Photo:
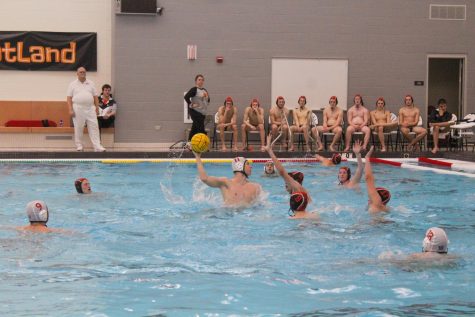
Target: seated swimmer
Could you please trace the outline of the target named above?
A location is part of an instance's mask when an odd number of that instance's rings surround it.
[[[320,162],[322,166],[335,166],[341,163],[341,154],[337,153],[333,153],[331,158],[326,158],[318,154],[315,155],[315,158]]]
[[[264,176],[279,176],[276,173],[274,163],[271,161],[266,161],[264,167]]]
[[[86,178],[77,178],[74,184],[76,189],[78,193],[83,194],[90,194],[91,192],[91,188],[89,180]]]
[[[25,230],[37,232],[46,232],[44,233],[55,231],[48,228],[46,224],[49,218],[49,213],[48,208],[45,202],[40,200],[35,200],[28,203],[26,207],[26,211],[30,224],[26,226],[16,228],[20,230]]]

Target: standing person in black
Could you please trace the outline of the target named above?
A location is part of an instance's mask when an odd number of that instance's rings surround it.
[[[195,87],[191,88],[186,94],[184,98],[188,105],[188,112],[193,122],[189,136],[187,141],[190,141],[193,136],[198,133],[202,133],[206,134],[205,127],[205,119],[208,105],[210,101],[209,95],[207,90],[203,88],[204,80],[204,75],[198,74],[195,78]]]

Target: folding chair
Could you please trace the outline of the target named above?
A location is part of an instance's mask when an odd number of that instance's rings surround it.
[[[439,132],[439,137],[438,135],[439,143],[440,145],[440,140],[443,140],[447,151],[451,148],[452,136],[452,130],[450,127],[446,127],[448,128],[444,129],[445,132]],[[432,136],[428,139],[432,142],[431,143],[433,147],[433,133],[434,127],[430,127],[429,131],[429,135]],[[453,122],[454,125],[457,121],[457,116],[453,113],[450,122]]]
[[[319,121],[317,114],[313,111],[311,113],[309,131],[309,136],[310,148],[312,151],[312,143],[316,143],[315,144],[316,149],[319,141],[321,144],[321,137],[318,131],[318,127]],[[314,134],[313,132],[314,128],[317,132]],[[316,139],[319,138],[318,140]]]
[[[331,132],[324,132],[323,134],[322,132],[322,137],[323,141],[324,149],[327,150],[327,144],[330,140],[330,144],[332,142],[334,137],[335,137],[335,133]],[[342,130],[342,132],[340,136],[340,140],[336,141],[338,142],[338,149],[343,150],[344,146],[344,137],[346,129],[345,126],[345,122],[343,119],[341,124]]]
[[[463,122],[451,126],[451,139],[455,140],[458,149],[463,150],[465,145],[465,150],[469,151],[468,150],[469,140],[471,140],[473,148],[472,147],[472,152],[475,151],[475,114],[469,114],[464,117]]]
[[[213,120],[213,115],[206,115],[204,123],[205,127],[206,134],[210,137],[210,130],[209,125]],[[184,140],[187,140],[190,132],[191,131],[191,127],[187,127],[184,131]],[[214,139],[213,137],[213,141],[214,143]]]
[[[391,151],[395,150],[394,149],[393,144],[393,136],[397,134],[398,130],[394,128],[394,131],[384,132],[383,131],[384,141],[387,147],[391,146]],[[379,145],[380,148],[381,146],[378,136],[378,132],[376,131],[372,131],[371,136],[371,141],[373,145],[374,146]],[[397,123],[398,119],[397,115],[393,113],[390,113],[390,118],[392,123]],[[378,139],[378,142],[374,141]]]
[[[221,133],[218,128],[219,122],[219,112],[215,112],[217,113],[214,116],[214,128],[212,145],[214,149],[217,149],[219,140],[220,134]],[[226,143],[226,136],[229,135],[230,137],[230,148],[234,147],[233,146],[233,141],[234,133],[232,129],[230,130],[224,130],[224,139]]]
[[[309,128],[308,134],[309,136],[309,146],[311,151],[312,149],[312,138],[313,138],[311,129],[315,126],[315,128],[318,124],[318,118],[315,113],[311,112]],[[297,148],[300,149],[304,150],[304,144],[305,140],[303,132],[292,132],[292,142],[294,142],[294,137],[296,136],[298,137],[297,142]]]
[[[396,151],[398,147],[399,145],[402,151],[405,151],[409,143],[408,142],[404,137],[401,131],[400,130],[400,126],[398,126],[398,131],[396,138]],[[423,138],[419,141],[419,145],[421,149],[422,150],[425,146],[425,138]],[[422,116],[419,116],[419,121],[418,119],[417,127],[422,127],[423,125]],[[409,133],[412,137],[416,137],[416,133],[411,131]],[[401,141],[400,145],[399,144]]]

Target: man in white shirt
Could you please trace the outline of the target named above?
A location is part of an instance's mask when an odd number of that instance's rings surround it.
[[[69,108],[69,112],[73,120],[75,136],[75,143],[78,151],[83,151],[82,141],[84,125],[87,122],[88,133],[94,148],[95,152],[104,152],[106,149],[101,145],[97,117],[99,107],[98,94],[92,81],[86,79],[86,69],[80,66],[77,70],[77,79],[70,84],[67,91],[67,103]]]

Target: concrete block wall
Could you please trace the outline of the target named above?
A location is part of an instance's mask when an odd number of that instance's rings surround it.
[[[232,96],[239,108],[239,123],[250,98],[258,97],[267,112],[273,102],[271,94],[271,61],[273,57],[318,58],[344,58],[349,60],[349,77],[348,100],[352,100],[354,94],[360,93],[371,110],[378,96],[385,96],[389,110],[397,112],[406,94],[411,94],[425,116],[427,86],[414,86],[414,80],[427,80],[427,55],[432,54],[462,54],[467,56],[466,71],[467,83],[465,97],[468,112],[475,112],[475,82],[471,77],[475,70],[474,53],[475,7],[467,0],[445,0],[446,4],[467,4],[467,21],[438,21],[429,19],[429,0],[357,0],[257,0],[219,0],[159,0],[159,5],[164,8],[163,16],[115,16],[113,23],[113,86],[120,108],[116,124],[116,142],[166,143],[181,139],[187,125],[183,123],[183,93],[194,85],[194,76],[199,73],[205,74],[205,87],[209,90],[212,100],[210,111],[214,113],[227,95]],[[193,61],[186,60],[186,49],[188,44],[198,45],[198,59]],[[224,63],[216,64],[216,56],[224,56]]]
[[[87,72],[87,78],[94,81],[98,90],[105,83],[110,83],[112,77],[111,72],[112,64],[111,60],[112,40],[112,22],[113,0],[44,0],[40,1],[34,0],[2,0],[0,14],[0,31],[37,31],[60,32],[97,32],[97,61],[98,67],[96,72]],[[65,101],[67,88],[70,82],[77,78],[75,71],[34,71],[0,70],[0,100],[40,101]]]

